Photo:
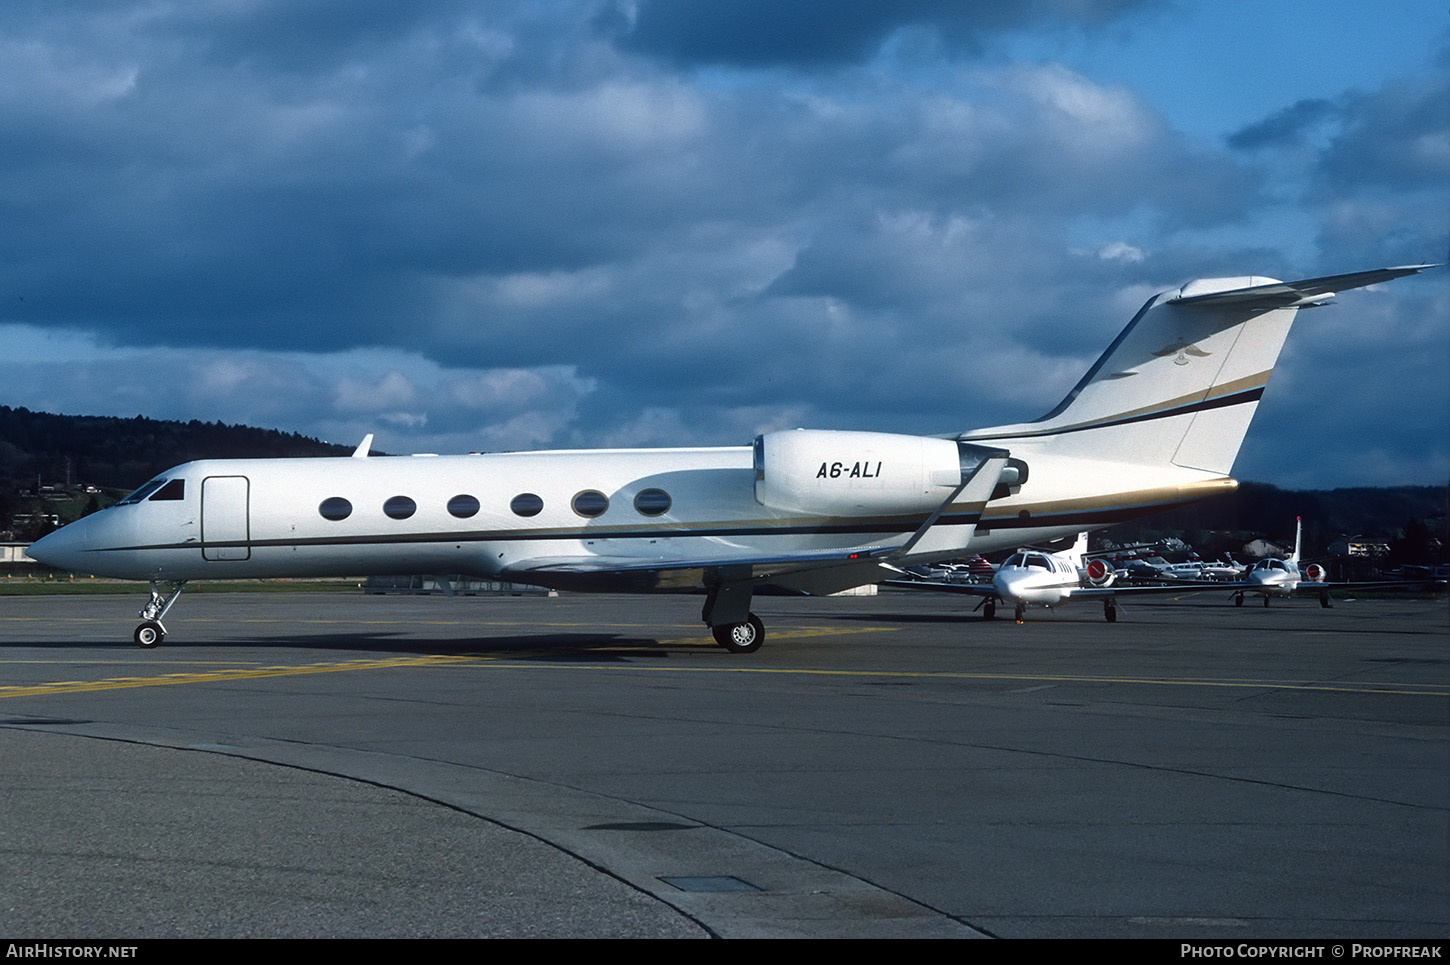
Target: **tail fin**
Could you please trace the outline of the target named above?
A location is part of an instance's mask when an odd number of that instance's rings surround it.
[[[1081,570],[1084,565],[1084,560],[1088,550],[1088,532],[1084,531],[1079,533],[1073,546],[1067,550],[1063,551],[1061,555],[1067,558],[1075,568]]]
[[[1302,517],[1296,517],[1296,535],[1293,555],[1289,557],[1289,561],[1297,564],[1300,560],[1301,556],[1302,522]]]
[[[1010,448],[1042,446],[1057,454],[1118,461],[1149,466],[1170,465],[1228,476],[1297,310],[1329,303],[1335,293],[1415,273],[1435,265],[1390,268],[1286,283],[1258,277],[1199,280],[1151,298],[1058,407],[1034,422],[972,431],[959,438]]]

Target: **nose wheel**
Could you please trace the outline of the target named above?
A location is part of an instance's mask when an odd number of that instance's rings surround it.
[[[141,648],[150,649],[159,645],[165,639],[166,631],[161,621],[180,595],[184,582],[173,583],[154,581],[150,584],[151,598],[138,614],[144,620],[136,628],[133,635],[134,642]]]
[[[137,645],[142,648],[149,649],[157,646],[165,639],[165,631],[163,626],[157,621],[148,620],[140,624],[136,629],[133,636]]]

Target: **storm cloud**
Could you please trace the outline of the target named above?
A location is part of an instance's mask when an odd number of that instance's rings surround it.
[[[1446,258],[1450,187],[1450,95],[1435,59],[1446,46],[1443,17],[1433,55],[1350,88],[1273,106],[1208,139],[1152,103],[1134,83],[1095,77],[1090,62],[1012,56],[1011,37],[1097,46],[1157,42],[1172,8],[1151,2],[874,3],[363,2],[123,0],[62,5],[23,1],[0,9],[0,332],[12,349],[0,362],[0,402],[61,411],[251,422],[348,441],[370,430],[388,451],[611,445],[746,443],[757,430],[797,425],[939,432],[1031,417],[1048,410],[1149,295],[1195,276],[1252,273],[1294,277]],[[1443,480],[1450,468],[1445,379],[1429,371],[1450,358],[1444,272],[1350,297],[1297,330],[1237,472],[1286,485]],[[1385,364],[1437,415],[1413,432],[1400,430],[1370,381]],[[1296,442],[1332,417],[1348,447],[1386,453],[1363,465]]]

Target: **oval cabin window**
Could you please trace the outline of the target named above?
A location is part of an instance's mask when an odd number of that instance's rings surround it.
[[[650,488],[639,492],[634,499],[634,507],[640,514],[651,517],[662,515],[672,507],[672,500],[668,493],[660,489]]]
[[[347,499],[340,497],[331,497],[324,500],[319,507],[319,514],[326,519],[333,521],[339,521],[347,518],[352,513],[352,505]]]
[[[510,510],[521,517],[531,517],[541,513],[543,506],[543,501],[538,495],[531,493],[525,493],[515,496],[510,503]]]
[[[480,510],[480,501],[472,495],[460,494],[450,499],[447,505],[448,512],[456,518],[465,519],[476,515]]]
[[[386,500],[383,507],[384,514],[391,518],[399,520],[410,518],[416,511],[416,503],[411,498],[404,496],[394,496]]]
[[[591,518],[599,516],[608,509],[608,499],[603,493],[593,490],[587,490],[576,494],[571,503],[573,510],[582,517]]]

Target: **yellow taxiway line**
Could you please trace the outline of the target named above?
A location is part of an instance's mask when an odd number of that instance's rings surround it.
[[[187,685],[328,673],[470,665],[495,670],[577,670],[667,673],[741,673],[848,678],[996,681],[1060,684],[1084,683],[1334,692],[1365,695],[1450,696],[1450,687],[1396,682],[1355,684],[1311,680],[1139,677],[1117,675],[981,673],[950,671],[911,671],[790,668],[740,665],[701,667],[625,664],[553,663],[546,660],[518,661],[516,657],[481,653],[405,656],[317,662],[304,664],[237,667],[87,680],[68,680],[22,685],[0,685],[0,698],[52,695],[157,686]],[[892,627],[799,627],[772,633],[772,640],[794,639],[892,631]],[[652,645],[714,647],[709,638],[693,637],[655,640]],[[602,654],[617,650],[637,650],[639,645],[610,643],[589,649]],[[575,624],[551,624],[556,627],[571,627]]]

